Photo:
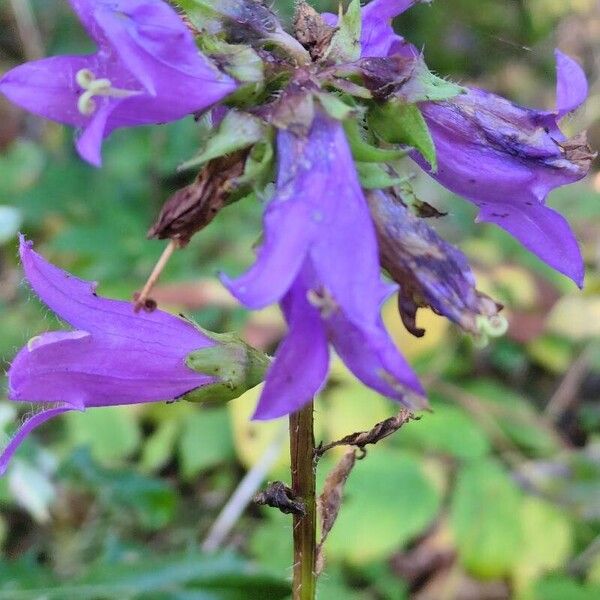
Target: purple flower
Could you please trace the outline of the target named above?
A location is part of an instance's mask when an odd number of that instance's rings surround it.
[[[216,342],[205,335],[190,322],[162,311],[134,314],[131,303],[102,298],[96,295],[94,284],[79,279],[53,266],[32,250],[31,245],[21,237],[20,254],[26,277],[36,294],[50,309],[76,329],[72,331],[49,332],[34,338],[18,353],[9,370],[9,400],[39,404],[43,407],[26,420],[0,456],[0,474],[4,472],[11,457],[21,442],[35,427],[64,412],[89,408],[151,402],[177,398],[201,387],[214,384],[218,379],[194,371],[186,365],[186,358],[190,353],[215,346]]]
[[[260,308],[280,300],[290,328],[267,375],[266,385],[254,418],[274,418],[297,410],[315,394],[324,383],[328,369],[328,342],[332,343],[340,356],[359,379],[385,395],[414,407],[422,403],[422,389],[415,375],[396,350],[382,325],[380,313],[382,301],[394,290],[381,280],[376,238],[365,197],[360,186],[342,125],[329,117],[318,113],[307,136],[297,135],[283,129],[278,135],[278,169],[277,192],[267,206],[264,219],[264,238],[255,266],[233,282],[224,277],[224,282],[235,296],[249,308]]]
[[[329,343],[356,377],[372,389],[413,409],[426,407],[425,393],[417,377],[392,342],[379,316],[373,326],[368,329],[352,322],[323,285],[311,261],[307,260],[281,303],[289,328],[287,335],[279,347],[272,365],[267,374],[265,386],[254,415],[255,419],[263,420],[275,418],[294,412],[318,393],[326,381],[329,364]],[[387,296],[386,292],[379,300],[379,305]],[[365,296],[372,295],[365,289]]]
[[[468,89],[467,93],[447,101],[422,103],[420,107],[431,132],[437,153],[438,169],[433,173],[425,160],[416,151],[412,155],[422,168],[448,189],[470,200],[480,208],[478,220],[493,222],[512,234],[527,248],[555,269],[571,278],[580,286],[583,282],[584,266],[577,241],[567,221],[558,213],[545,205],[546,196],[555,188],[581,179],[587,173],[593,156],[581,135],[568,141],[558,128],[558,120],[579,107],[586,100],[588,88],[584,73],[577,63],[557,50],[557,109],[553,112],[530,109],[518,106],[501,97],[479,89]],[[410,7],[414,3],[389,0],[376,0],[365,7],[363,15],[363,57],[396,55],[419,57],[418,51],[392,30],[391,19]]]
[[[581,69],[572,59],[557,51],[558,77],[558,105],[555,113],[524,108],[483,90],[471,89],[465,94],[443,103],[425,103],[420,106],[436,146],[438,170],[430,175],[448,189],[470,200],[480,208],[478,220],[495,223],[517,238],[523,245],[552,267],[574,280],[581,287],[583,283],[584,265],[578,243],[566,219],[545,204],[546,197],[554,188],[577,181],[586,175],[593,157],[585,142],[585,136],[567,140],[558,127],[557,120],[583,103],[587,94],[587,84]],[[429,165],[418,155],[412,155],[428,173]]]
[[[117,128],[168,122],[205,109],[229,94],[236,88],[235,82],[217,70],[197,49],[192,35],[175,11],[166,3],[160,0],[70,0],[72,6],[98,47],[96,54],[85,56],[58,56],[24,64],[11,70],[0,79],[0,91],[18,105],[38,115],[82,129],[76,143],[80,156],[96,166],[101,165],[101,141]]]
[[[361,53],[363,57],[370,57],[387,56],[397,52],[398,48],[405,45],[404,39],[395,32],[392,26],[392,19],[398,16],[416,4],[430,2],[430,0],[373,0],[363,7],[362,12]],[[338,16],[330,13],[323,13],[323,17],[329,26],[337,26]]]
[[[436,313],[445,316],[470,333],[480,336],[483,321],[497,320],[499,306],[487,296],[477,291],[475,278],[466,258],[459,250],[441,238],[423,219],[412,214],[402,201],[381,190],[372,190],[367,196],[379,243],[381,265],[399,286],[398,305],[401,317],[407,329],[419,338],[426,332],[416,327],[416,313],[418,308],[428,306]]]

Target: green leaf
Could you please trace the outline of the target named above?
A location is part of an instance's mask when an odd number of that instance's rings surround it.
[[[551,428],[547,426],[530,401],[524,397],[497,381],[490,379],[480,378],[465,385],[465,389],[477,397],[481,402],[483,406],[496,421],[506,435],[522,449],[535,456],[549,456],[553,454],[560,448],[560,444]]]
[[[419,151],[430,165],[434,172],[437,168],[437,163],[435,146],[425,119],[417,106],[412,104],[407,104],[399,100],[391,100],[384,104],[374,106],[369,113],[368,121],[370,126],[377,136],[389,143],[408,145]]]
[[[319,100],[322,106],[329,115],[336,120],[343,121],[356,114],[356,107],[351,106],[346,103],[338,96],[334,94],[325,92],[316,92],[315,95]]]
[[[147,440],[144,445],[140,462],[140,469],[146,472],[156,471],[163,467],[169,460],[173,454],[175,443],[179,429],[178,419],[168,418],[158,424],[157,428]]]
[[[469,459],[480,458],[490,453],[490,443],[487,437],[472,418],[464,411],[453,406],[437,403],[432,405],[433,412],[423,414],[419,422],[404,428],[398,435],[393,438],[396,443],[422,451],[446,454],[461,459]]]
[[[425,474],[419,460],[410,455],[381,447],[369,451],[368,460],[358,462],[347,481],[342,507],[337,521],[325,545],[325,552],[333,558],[346,560],[357,565],[387,557],[393,551],[405,545],[425,530],[437,516],[441,499],[434,485]],[[319,468],[320,475],[326,471],[325,461]]]
[[[293,546],[290,516],[269,508],[265,510],[265,517],[255,529],[250,539],[250,547],[251,555],[258,560],[260,564],[273,570],[274,573],[279,573],[283,576],[288,572],[293,560]]]
[[[409,153],[405,150],[387,149],[380,148],[372,145],[364,139],[360,124],[355,120],[347,120],[344,124],[347,139],[350,146],[354,159],[359,162],[377,163],[384,162],[392,162],[401,159]]]
[[[570,579],[564,576],[556,575],[540,581],[536,584],[533,597],[534,600],[597,600],[600,596],[600,586],[592,585],[585,586],[573,579]]]
[[[229,154],[248,147],[262,140],[267,135],[267,128],[263,121],[249,114],[234,110],[230,110],[209,139],[200,154],[180,166],[179,170],[198,167],[210,160]]]
[[[482,460],[463,467],[459,473],[451,504],[451,524],[456,540],[460,561],[466,569],[478,578],[487,579],[502,578],[512,571],[518,563],[522,540],[521,522],[518,517],[521,507],[521,499],[518,489],[505,472],[492,460]]]
[[[362,29],[362,24],[360,0],[352,0],[345,14],[341,16],[338,22],[338,30],[334,35],[324,56],[324,59],[338,63],[351,62],[359,59],[361,52],[361,46],[360,42]]]
[[[257,143],[251,150],[246,161],[244,172],[235,182],[235,186],[240,192],[238,193],[234,192],[234,198],[237,198],[239,194],[243,194],[250,187],[258,196],[262,195],[267,185],[273,181],[275,164],[275,153],[272,139],[268,139]]]
[[[11,145],[7,152],[0,156],[0,201],[8,200],[15,194],[26,190],[35,184],[41,176],[45,161],[43,150],[33,142],[20,139]]]
[[[0,600],[81,600],[143,599],[165,594],[167,598],[176,598],[179,591],[185,594],[185,590],[194,590],[192,597],[201,600],[261,600],[265,598],[276,600],[285,598],[289,593],[289,584],[258,571],[247,563],[231,555],[208,556],[192,553],[178,555],[144,556],[120,564],[95,566],[83,577],[64,584],[48,583],[42,587],[36,587],[36,582],[30,582],[26,579],[15,581],[14,577],[2,578],[0,585]]]
[[[406,178],[394,176],[389,173],[384,166],[377,164],[368,162],[364,163],[356,161],[355,166],[357,170],[361,184],[364,189],[383,189],[400,185],[406,182]]]
[[[565,513],[549,503],[534,497],[527,497],[522,504],[519,517],[523,528],[523,534],[519,559],[515,565],[514,574],[515,584],[520,592],[520,596],[525,596],[540,575],[551,570],[560,568],[570,556],[574,541],[574,531],[570,520]]]
[[[97,496],[99,504],[109,513],[114,512],[114,517],[129,519],[133,516],[143,529],[156,530],[165,527],[174,517],[178,499],[173,489],[167,482],[142,475],[131,469],[108,469],[97,464],[91,456],[88,449],[81,449],[72,454],[62,467],[59,476],[62,480],[67,480]]]
[[[138,448],[141,438],[141,432],[133,410],[129,407],[105,407],[88,409],[84,412],[69,412],[65,417],[67,428],[67,435],[71,446],[89,446],[92,456],[103,465],[110,465],[121,461],[132,453]]]
[[[179,456],[183,476],[187,479],[196,476],[199,472],[224,462],[234,457],[235,455],[228,415],[226,409],[222,408],[199,410],[185,420],[181,437],[179,443]]]

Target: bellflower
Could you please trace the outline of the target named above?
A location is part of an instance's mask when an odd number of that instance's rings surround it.
[[[9,369],[9,399],[41,406],[40,410],[27,418],[0,456],[0,473],[4,472],[11,457],[19,445],[32,430],[51,418],[72,410],[170,400],[182,397],[197,400],[202,391],[213,391],[216,399],[222,380],[207,369],[191,369],[190,356],[197,362],[202,358],[202,351],[216,351],[224,346],[216,338],[210,337],[188,321],[159,310],[149,313],[134,314],[131,303],[101,298],[96,293],[94,284],[77,278],[47,262],[31,248],[31,244],[21,238],[20,254],[26,278],[35,293],[50,309],[76,330],[49,332],[33,338],[18,354]],[[227,368],[226,360],[218,356],[218,364],[223,369]],[[256,385],[262,376],[247,386]]]
[[[277,190],[266,209],[264,220],[264,239],[254,266],[237,280],[223,279],[231,292],[249,308],[260,308],[280,300],[290,328],[267,375],[266,385],[255,415],[259,419],[272,418],[295,411],[314,396],[325,382],[328,369],[328,342],[332,343],[339,355],[361,381],[385,395],[414,407],[423,402],[423,391],[416,377],[394,346],[381,322],[380,311],[382,302],[394,289],[381,281],[376,238],[365,197],[359,183],[342,124],[318,112],[307,136],[284,130],[278,132],[278,167]]]
[[[381,265],[400,286],[398,297],[399,312],[407,329],[419,338],[425,331],[417,328],[415,320],[417,309],[428,305],[435,313],[445,316],[468,332],[479,335],[482,329],[490,331],[496,321],[500,327],[503,320],[497,317],[499,306],[488,297],[477,290],[474,275],[464,254],[443,239],[427,224],[425,219],[413,215],[401,200],[382,190],[372,190],[367,196],[379,243]]]
[[[567,221],[558,213],[545,205],[546,197],[554,188],[577,181],[587,174],[593,156],[587,148],[583,136],[568,140],[559,129],[558,121],[567,114],[577,109],[586,99],[588,88],[584,73],[577,63],[557,50],[557,109],[552,112],[520,107],[492,93],[472,88],[450,100],[442,102],[424,102],[419,105],[429,128],[436,148],[438,167],[435,173],[416,151],[411,155],[429,174],[447,188],[471,201],[480,208],[478,220],[493,222],[512,234],[527,248],[552,267],[571,278],[581,287],[583,281],[584,267],[577,241]],[[399,55],[418,57],[418,51],[392,30],[391,19],[410,7],[414,2],[375,0],[366,7],[363,14],[362,53],[363,57]]]
[[[77,127],[80,131],[76,143],[77,150],[84,159],[98,167],[101,163],[101,141],[117,128],[168,122],[207,108],[231,93],[236,87],[235,82],[217,70],[198,50],[191,33],[173,9],[161,0],[70,0],[71,5],[98,47],[96,54],[84,56],[56,56],[24,64],[9,71],[0,80],[0,91],[15,103],[39,116]]]

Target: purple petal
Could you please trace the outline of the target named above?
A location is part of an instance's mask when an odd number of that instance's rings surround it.
[[[384,57],[396,53],[398,48],[402,48],[405,42],[403,38],[394,31],[391,23],[392,19],[398,16],[416,4],[425,0],[374,0],[363,7],[362,12],[361,57]],[[331,13],[322,13],[322,17],[329,26],[337,26],[338,16]]]
[[[287,198],[290,190],[286,188],[278,193],[270,202],[266,210],[264,219],[265,239],[259,250],[256,262],[246,273],[234,280],[222,275],[221,280],[234,296],[247,307],[254,309],[262,308],[281,299],[291,286],[306,256],[313,232],[307,205],[296,200]]]
[[[0,476],[5,473],[10,460],[20,445],[33,430],[47,421],[59,415],[73,410],[72,406],[60,406],[58,407],[44,409],[26,419],[9,443],[5,446],[0,455]]]
[[[480,210],[477,221],[488,221],[497,224],[516,238],[527,248],[550,266],[573,280],[579,287],[583,287],[584,273],[584,264],[578,242],[571,227],[565,218],[556,211],[542,204],[536,203],[529,205],[511,205],[507,209],[507,202],[500,205],[488,204]]]
[[[391,20],[422,0],[375,0],[363,7],[361,45],[362,49],[361,53],[363,57],[369,57],[388,56],[392,47],[403,41],[402,37],[396,34],[391,24]]]
[[[352,156],[341,123],[323,118],[316,121],[314,126],[317,131],[312,145],[319,150],[314,153],[311,161],[313,168],[303,174],[309,178],[318,177],[318,165],[322,165],[328,170],[323,175],[324,190],[321,198],[315,196],[313,215],[321,214],[320,230],[310,249],[310,256],[320,283],[329,291],[348,319],[367,328],[375,324],[379,313],[381,299],[392,291],[381,280],[376,236],[365,197],[357,177]]]
[[[18,353],[9,370],[9,398],[14,401],[39,402],[63,402],[76,409],[148,402],[174,399],[196,388],[213,382],[213,378],[196,373],[185,365],[185,351],[174,352],[169,349],[139,343],[134,334],[129,338],[92,334],[82,331],[68,332],[52,332],[36,337]]]
[[[583,274],[583,264],[576,240],[566,221],[551,209],[544,206],[545,198],[552,189],[581,179],[586,174],[591,159],[575,159],[564,149],[565,139],[557,139],[557,131],[548,130],[548,113],[519,107],[502,98],[481,90],[472,90],[445,103],[423,103],[421,107],[435,143],[438,162],[438,172],[429,174],[450,190],[470,200],[481,208],[480,219],[498,224],[516,237],[525,246],[549,264],[581,285]],[[413,158],[429,173],[429,168],[420,156],[413,154]]]
[[[205,85],[218,87],[219,99],[233,90],[235,86],[230,78],[220,74],[198,51],[191,33],[175,11],[164,2],[157,0],[134,0],[127,2],[121,2],[115,7],[110,3],[100,3],[94,14],[95,20],[113,47],[118,50],[120,59],[144,86],[150,95],[156,96],[160,94],[159,87],[165,90],[173,83],[169,81],[171,75],[176,76],[177,72],[195,80],[196,87],[203,81]],[[202,105],[194,109],[199,111],[213,103],[215,99],[208,101],[204,100]],[[213,94],[210,89],[202,89],[202,97],[210,98]]]
[[[288,334],[280,345],[273,362],[267,374],[265,385],[253,418],[259,420],[271,419],[295,412],[314,397],[325,383],[328,371],[329,357],[328,345],[325,330],[319,314],[306,300],[306,288],[297,282],[282,303],[289,326]]]
[[[0,80],[0,91],[8,97],[12,102],[33,113],[52,120],[75,126],[83,126],[90,120],[80,113],[77,107],[77,101],[81,91],[76,82],[76,73],[82,69],[89,69],[97,73],[99,65],[97,55],[91,56],[61,56],[44,59],[23,64],[7,72]]]
[[[376,238],[364,195],[360,186],[343,128],[340,123],[322,115],[318,115],[307,138],[298,137],[288,131],[281,131],[278,136],[279,173],[277,194],[267,207],[265,219],[265,238],[254,267],[235,282],[225,281],[232,293],[245,304],[253,308],[264,306],[281,298],[289,288],[304,260],[308,256],[316,274],[316,286],[324,288],[335,300],[350,320],[368,327],[376,324],[381,298],[390,290],[381,282]]]
[[[107,121],[120,102],[112,100],[104,100],[101,106],[97,109],[92,117],[76,140],[76,149],[82,158],[94,166],[100,167],[102,163],[102,159],[101,152],[103,139],[108,136],[112,129],[107,126]]]
[[[559,118],[577,109],[586,101],[588,94],[588,84],[586,76],[583,70],[579,64],[556,48],[555,53],[557,68],[557,113]]]
[[[400,354],[387,333],[380,319],[377,330],[366,332],[344,318],[339,312],[328,320],[329,338],[339,356],[358,379],[376,391],[403,404],[412,409],[419,409],[426,406],[425,393],[416,375],[404,358]]]
[[[95,295],[95,284],[77,278],[49,263],[33,250],[30,244],[21,236],[20,253],[26,277],[34,291],[45,304],[60,317],[74,327],[91,333],[117,337],[144,345],[150,348],[176,356],[185,356],[189,352],[214,345],[213,341],[208,338],[190,322],[159,310],[149,313],[134,313],[132,303],[107,299]]]

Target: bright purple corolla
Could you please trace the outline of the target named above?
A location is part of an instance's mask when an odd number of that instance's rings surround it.
[[[72,7],[99,48],[95,54],[86,56],[58,56],[23,64],[6,73],[0,80],[0,91],[21,107],[46,118],[80,128],[76,144],[79,153],[87,161],[97,166],[101,164],[101,141],[117,128],[169,122],[206,109],[235,90],[235,82],[217,70],[198,50],[192,35],[175,11],[163,0],[70,0]]]
[[[464,94],[444,102],[423,102],[420,106],[433,138],[437,154],[438,169],[433,173],[425,160],[415,151],[412,156],[429,174],[451,191],[468,199],[480,208],[478,220],[495,223],[517,238],[523,245],[552,267],[574,280],[580,287],[583,283],[584,267],[578,243],[567,221],[558,213],[545,205],[546,197],[554,188],[577,181],[586,175],[593,157],[582,138],[567,139],[558,128],[558,120],[579,107],[587,97],[588,88],[585,76],[580,65],[557,50],[557,108],[554,112],[523,108],[487,91],[471,88]],[[383,57],[398,54],[417,57],[420,53],[393,30],[390,20],[418,2],[411,0],[374,0],[363,10],[362,57]]]
[[[186,365],[186,358],[190,353],[215,346],[216,342],[206,336],[190,322],[162,311],[135,314],[130,302],[105,299],[96,295],[94,284],[77,278],[47,262],[31,248],[31,244],[21,237],[20,254],[26,278],[35,293],[50,309],[76,330],[49,332],[33,338],[17,355],[9,370],[9,400],[37,404],[42,408],[26,420],[0,456],[0,473],[4,472],[10,458],[23,440],[35,427],[60,414],[73,410],[175,399],[196,389],[216,382],[216,378],[195,372]]]
[[[381,279],[376,237],[364,194],[360,186],[342,125],[329,117],[318,113],[307,136],[299,135],[283,130],[278,133],[278,174],[276,194],[267,206],[264,221],[265,236],[254,267],[235,281],[224,279],[231,292],[249,308],[260,308],[280,300],[290,328],[267,375],[266,384],[255,415],[259,419],[273,418],[295,411],[312,398],[325,383],[328,370],[329,342],[357,377],[370,387],[413,408],[423,404],[423,390],[416,376],[396,349],[383,326],[380,315],[381,304],[394,290]]]

